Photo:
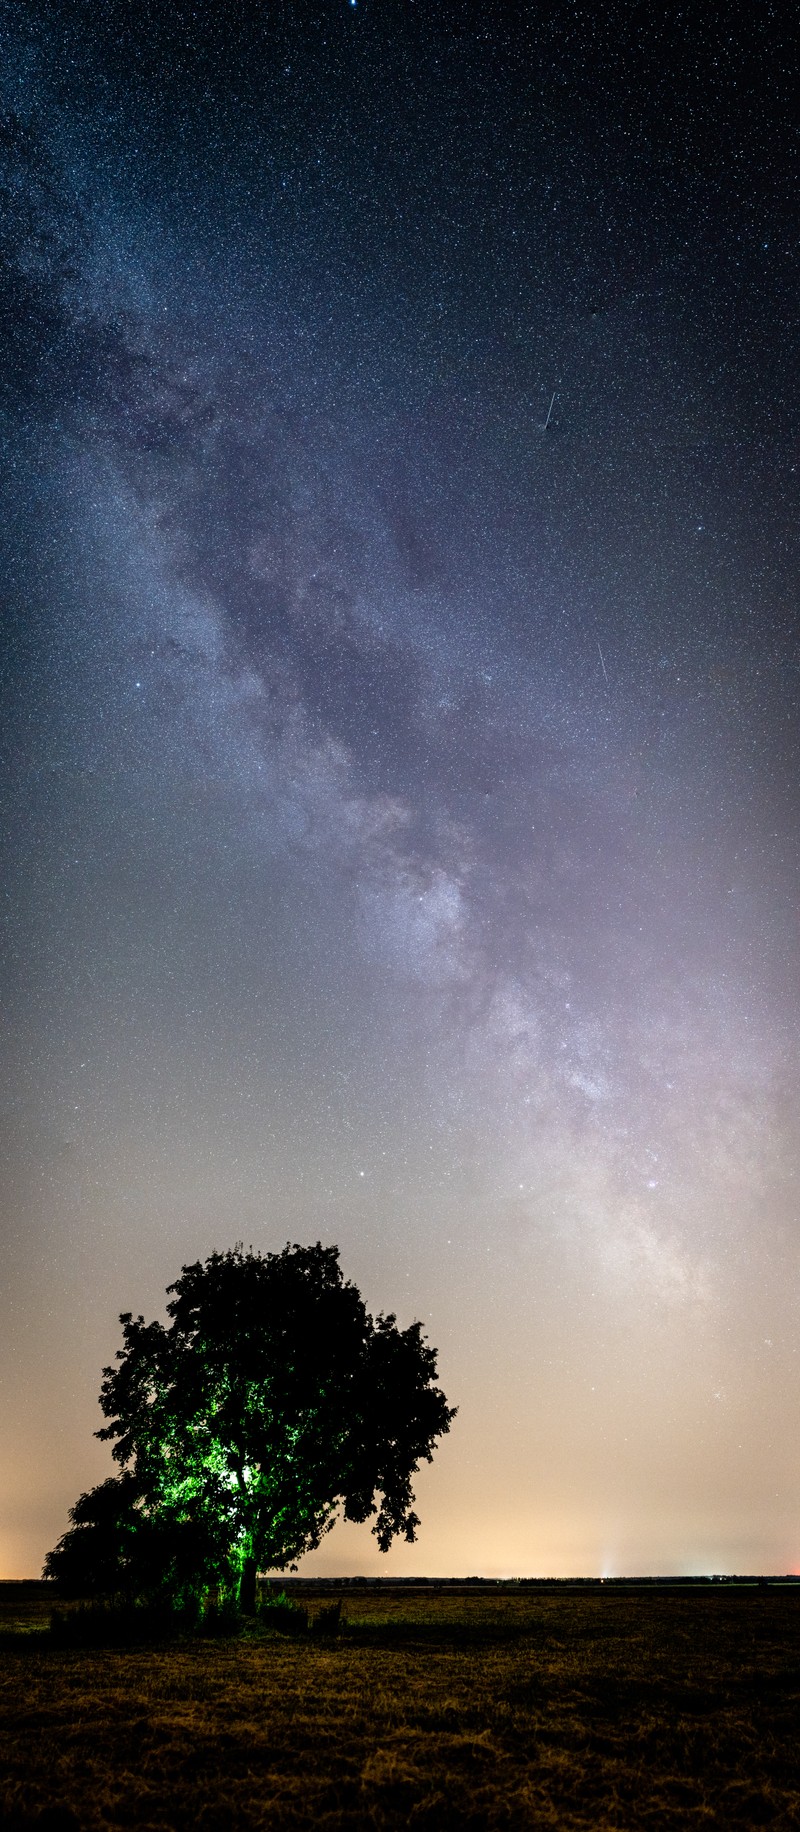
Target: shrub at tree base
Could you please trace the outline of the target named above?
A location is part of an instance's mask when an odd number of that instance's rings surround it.
[[[283,1591],[267,1596],[260,1606],[258,1613],[259,1621],[267,1628],[282,1634],[294,1635],[303,1634],[308,1630],[309,1617],[307,1608],[297,1602]]]
[[[344,1624],[341,1599],[323,1606],[318,1611],[311,1624],[312,1634],[325,1637],[337,1635]]]
[[[436,1382],[436,1352],[424,1340],[419,1322],[399,1330],[394,1315],[370,1317],[355,1286],[342,1278],[337,1249],[314,1245],[262,1256],[240,1247],[185,1268],[170,1290],[169,1325],[121,1315],[124,1345],[105,1372],[99,1401],[109,1423],[96,1435],[113,1442],[120,1473],[81,1497],[71,1512],[72,1526],[45,1561],[44,1572],[68,1594],[114,1597],[123,1604],[198,1610],[202,1599],[219,1612],[236,1605],[255,1615],[257,1570],[293,1568],[301,1554],[316,1549],[341,1510],[351,1522],[374,1518],[373,1531],[383,1552],[399,1534],[411,1543],[417,1535],[411,1479],[455,1416]]]
[[[154,1602],[129,1602],[98,1599],[69,1608],[56,1608],[50,1612],[49,1643],[58,1647],[83,1648],[131,1647],[179,1641],[188,1635],[212,1638],[227,1638],[241,1634],[244,1619],[234,1598],[221,1602],[207,1601],[204,1608],[191,1604],[171,1604],[167,1598]],[[307,1607],[281,1591],[260,1604],[257,1613],[257,1625],[266,1631],[292,1637],[335,1637],[344,1625],[341,1600],[320,1607],[312,1618]]]
[[[71,1609],[52,1611],[50,1619],[50,1642],[59,1647],[92,1647],[127,1646],[177,1640],[180,1636],[197,1631],[200,1620],[199,1610],[179,1606],[171,1607],[167,1601],[156,1603],[116,1603],[97,1600]]]

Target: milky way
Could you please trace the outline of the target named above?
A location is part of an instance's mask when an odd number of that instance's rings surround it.
[[[181,1263],[241,1238],[265,1251],[291,1239],[336,1241],[371,1306],[423,1317],[459,1420],[420,1489],[423,1537],[381,1569],[536,1571],[788,1569],[797,1558],[798,696],[793,70],[773,16],[692,37],[677,11],[643,29],[625,9],[501,9],[477,25],[460,7],[331,3],[265,8],[260,26],[217,8],[3,9],[5,788],[7,1006],[4,1339],[6,1502],[1,1558],[9,1573],[35,1571],[77,1492],[106,1471],[94,1402],[121,1308],[156,1312]],[[340,1530],[313,1569],[372,1569],[369,1531]]]

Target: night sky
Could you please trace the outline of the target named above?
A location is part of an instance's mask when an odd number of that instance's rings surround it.
[[[367,1527],[336,1528],[305,1570],[562,1575],[800,1569],[800,937],[796,100],[790,9],[574,4],[458,6],[431,0],[237,4],[56,0],[0,10],[3,516],[3,1246],[0,1303],[0,1576],[35,1575],[77,1495],[112,1469],[96,1398],[125,1310],[163,1316],[168,1281],[216,1247],[334,1241],[370,1307],[422,1318],[458,1419],[417,1485],[420,1540],[381,1559]]]

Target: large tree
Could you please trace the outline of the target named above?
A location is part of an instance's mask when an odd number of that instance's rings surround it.
[[[122,1314],[124,1346],[104,1375],[100,1403],[109,1423],[96,1435],[112,1440],[125,1487],[116,1538],[135,1573],[137,1529],[150,1541],[182,1549],[171,1557],[177,1571],[193,1556],[197,1587],[218,1582],[223,1571],[245,1611],[254,1609],[257,1569],[283,1569],[317,1546],[340,1510],[353,1522],[374,1516],[373,1531],[383,1552],[398,1534],[413,1542],[417,1525],[411,1479],[455,1414],[436,1383],[436,1351],[424,1341],[419,1322],[401,1331],[393,1314],[371,1318],[356,1287],[342,1276],[337,1249],[316,1244],[263,1255],[237,1248],[191,1265],[169,1289],[168,1325]],[[57,1577],[76,1553],[76,1535],[99,1531],[92,1495],[82,1498],[72,1513],[74,1525],[47,1562],[48,1573]],[[109,1485],[103,1485],[100,1513],[104,1519],[114,1511]]]

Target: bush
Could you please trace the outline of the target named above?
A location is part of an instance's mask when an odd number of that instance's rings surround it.
[[[173,1639],[196,1631],[199,1619],[199,1607],[194,1603],[175,1604],[166,1599],[155,1602],[143,1603],[95,1601],[69,1609],[53,1609],[50,1618],[50,1638],[55,1645],[73,1647],[122,1646]]]
[[[305,1634],[308,1630],[309,1620],[307,1607],[299,1604],[283,1590],[267,1595],[260,1604],[258,1616],[263,1625],[279,1633],[290,1635]]]
[[[311,1634],[322,1636],[333,1636],[339,1633],[344,1621],[342,1614],[342,1601],[340,1599],[327,1605],[322,1606],[311,1624]]]
[[[240,1632],[242,1625],[242,1619],[237,1600],[234,1596],[229,1594],[220,1598],[215,1598],[208,1602],[199,1623],[200,1633],[209,1636],[233,1636]]]

